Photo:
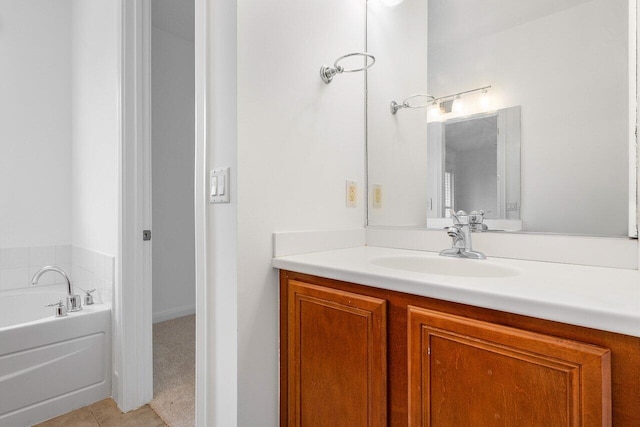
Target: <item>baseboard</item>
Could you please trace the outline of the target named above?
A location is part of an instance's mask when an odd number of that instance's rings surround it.
[[[190,315],[195,314],[195,304],[193,305],[185,306],[159,312],[153,312],[153,323],[157,323],[181,317]]]

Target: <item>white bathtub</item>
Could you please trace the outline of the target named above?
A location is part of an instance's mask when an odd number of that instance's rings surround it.
[[[82,311],[71,313],[66,317],[58,318],[53,317],[54,307],[43,307],[48,303],[67,298],[64,286],[58,285],[0,292],[0,427],[20,427],[29,426],[105,398],[111,395],[111,312],[108,306],[100,304],[83,307]]]

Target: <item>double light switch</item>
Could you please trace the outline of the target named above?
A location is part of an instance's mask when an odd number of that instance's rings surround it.
[[[229,192],[229,177],[230,167],[210,170],[210,203],[230,203]]]

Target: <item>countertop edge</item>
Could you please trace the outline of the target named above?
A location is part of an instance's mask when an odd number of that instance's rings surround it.
[[[468,288],[462,289],[429,282],[428,277],[423,280],[410,279],[405,277],[394,277],[348,268],[297,260],[295,255],[281,258],[273,258],[272,263],[273,268],[369,286],[447,301],[496,310],[574,325],[633,336],[640,337],[640,312],[635,315],[627,313],[599,310],[587,307],[581,307],[550,300],[545,301],[535,300],[522,296],[506,295]]]

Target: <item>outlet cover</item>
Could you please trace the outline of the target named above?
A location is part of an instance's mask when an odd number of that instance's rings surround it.
[[[382,186],[378,184],[374,184],[373,187],[372,207],[376,209],[378,209],[382,208]]]
[[[352,208],[356,207],[357,205],[357,183],[353,181],[346,181],[346,206]]]

